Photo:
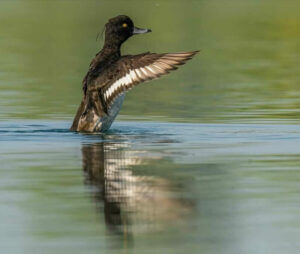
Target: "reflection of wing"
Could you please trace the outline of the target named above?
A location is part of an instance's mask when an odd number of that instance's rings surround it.
[[[194,56],[199,51],[195,51],[191,52],[171,53],[162,54],[147,53],[131,56],[124,56],[109,68],[104,76],[110,78],[102,81],[101,77],[91,84],[89,84],[87,94],[92,97],[94,102],[95,94],[100,97],[101,105],[98,107],[106,111],[112,104],[115,99],[124,92],[129,90],[139,83],[160,77],[160,76],[168,73],[172,70],[177,69],[177,66],[183,64]]]
[[[103,199],[105,206],[104,210],[106,222],[111,229],[120,230],[120,227],[115,228],[114,226],[124,226],[123,230],[128,230],[129,222],[131,226],[131,231],[138,228],[139,231],[143,229],[151,230],[163,227],[164,223],[170,221],[183,219],[182,215],[191,210],[191,203],[186,200],[177,198],[170,195],[170,190],[174,188],[171,183],[165,179],[152,176],[135,175],[130,168],[134,166],[143,164],[147,160],[149,163],[149,157],[143,158],[137,152],[126,149],[126,144],[98,143],[100,144],[84,145],[82,149],[83,157],[83,168],[87,175],[87,180],[93,185],[98,187],[101,193],[96,195],[97,198]]]

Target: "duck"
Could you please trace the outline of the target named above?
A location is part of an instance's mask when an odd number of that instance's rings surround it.
[[[148,52],[135,55],[121,55],[121,45],[133,35],[143,34],[151,32],[151,29],[137,28],[129,16],[124,15],[120,15],[110,19],[105,25],[105,35],[104,44],[102,50],[98,52],[91,62],[87,73],[82,82],[82,86],[83,96],[72,124],[70,130],[77,132],[106,132],[111,126],[122,106],[126,92],[143,82],[158,78],[163,75],[167,74],[171,71],[176,69],[199,52],[198,50],[186,52],[168,53],[152,53]]]

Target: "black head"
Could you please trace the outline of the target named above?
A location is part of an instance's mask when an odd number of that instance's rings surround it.
[[[105,41],[119,43],[119,46],[120,45],[130,37],[135,34],[140,34],[150,32],[152,31],[149,29],[143,29],[135,27],[132,20],[127,16],[123,15],[118,16],[110,19],[106,25],[105,26]]]

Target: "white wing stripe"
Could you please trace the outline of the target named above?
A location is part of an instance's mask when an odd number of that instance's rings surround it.
[[[152,70],[154,69],[149,66],[146,66],[146,70],[147,68],[151,73],[156,74],[155,70]]]
[[[132,79],[130,74],[129,72],[126,76],[126,81],[125,85],[127,85],[131,83],[132,83]]]
[[[149,66],[145,66],[140,68],[129,70],[131,71],[124,76],[116,81],[108,88],[104,94],[106,100],[108,100],[114,93],[117,90],[121,87],[126,87],[131,84],[140,79],[144,79],[145,77],[150,78],[155,76],[160,73],[154,69],[153,68],[154,67],[156,67],[162,70],[164,70],[162,68],[155,65],[154,64],[152,68],[151,69],[150,64]]]
[[[148,75],[147,71],[143,68],[140,68],[141,72],[143,72],[147,77]]]
[[[136,78],[136,76],[133,70],[131,70],[131,71],[121,78],[111,85],[109,89],[105,92],[105,95],[106,99],[110,99],[108,98],[111,97],[115,91],[124,86],[126,86],[133,83],[133,82]]]
[[[141,67],[129,70],[129,72],[125,75],[117,80],[111,85],[108,88],[104,93],[104,97],[107,102],[112,100],[117,96],[116,92],[122,93],[127,90],[131,88],[133,84],[139,83],[147,80],[159,77],[160,75],[167,74],[170,70],[175,69],[177,65],[182,64],[187,60],[191,58],[195,53],[193,52],[184,52],[180,53],[166,54],[159,58],[158,58],[151,63],[146,66]]]
[[[131,70],[129,74],[132,78],[133,81],[137,81],[138,79],[138,78],[134,70]]]
[[[142,75],[139,69],[135,69],[136,74],[140,77],[142,77]]]

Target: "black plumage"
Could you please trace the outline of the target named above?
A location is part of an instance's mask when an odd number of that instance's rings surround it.
[[[146,29],[142,29],[134,27],[133,23],[129,17],[122,15],[109,20],[105,27],[105,42],[103,48],[92,61],[88,72],[83,81],[83,91],[84,95],[72,125],[71,130],[92,132],[97,131],[103,131],[109,127],[116,115],[118,111],[110,109],[114,106],[114,101],[121,95],[132,88],[139,83],[153,79],[168,73],[172,70],[176,69],[178,65],[184,64],[188,60],[192,58],[198,51],[175,53],[156,54],[149,52],[137,55],[133,55],[121,56],[120,51],[121,44],[134,34],[150,32],[152,30]],[[104,123],[108,120],[108,124]]]

